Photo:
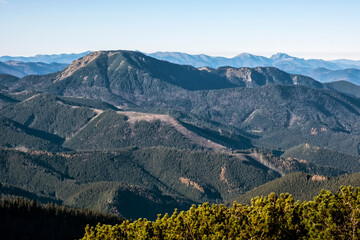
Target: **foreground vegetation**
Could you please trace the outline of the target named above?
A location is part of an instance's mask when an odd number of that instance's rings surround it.
[[[118,225],[98,225],[94,227],[86,226],[84,239],[205,239],[312,239],[360,239],[360,188],[349,187],[340,187],[338,192],[334,194],[329,191],[322,190],[320,194],[311,201],[305,202],[295,201],[290,194],[282,194],[278,196],[273,193],[266,197],[257,197],[252,200],[250,206],[242,205],[235,202],[231,208],[220,205],[205,203],[197,207],[193,206],[186,212],[174,212],[172,216],[163,216],[159,215],[157,221],[149,221],[145,219],[139,219],[133,222],[125,221]]]
[[[274,180],[264,184],[236,197],[230,201],[228,201],[228,205],[232,205],[232,202],[235,201],[242,204],[249,204],[251,201],[251,199],[257,196],[266,196],[273,192],[278,195],[282,193],[290,193],[294,199],[302,201],[307,201],[311,200],[318,195],[321,189],[326,189],[330,191],[335,192],[339,189],[340,186],[360,186],[360,173],[349,174],[345,174],[338,177],[327,177],[319,175],[312,175],[301,172],[297,172],[288,174],[283,177]]]

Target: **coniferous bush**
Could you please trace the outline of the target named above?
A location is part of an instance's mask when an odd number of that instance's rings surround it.
[[[158,215],[157,221],[149,221],[141,218],[133,222],[127,221],[117,225],[105,225],[87,226],[83,240],[98,239],[360,239],[360,188],[348,187],[341,187],[337,193],[323,190],[313,201],[295,202],[289,193],[278,196],[273,193],[266,197],[257,197],[252,200],[250,206],[239,204],[235,202],[230,209],[222,205],[205,203],[197,207],[194,205],[187,211],[178,212],[177,209],[171,216],[165,215]]]

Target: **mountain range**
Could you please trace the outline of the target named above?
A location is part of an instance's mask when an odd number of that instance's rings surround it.
[[[302,58],[293,57],[283,53],[279,53],[274,55],[269,58],[245,53],[240,54],[232,58],[218,57],[214,57],[202,54],[198,55],[194,55],[178,52],[156,52],[147,55],[158,59],[184,65],[191,65],[195,67],[206,67],[215,68],[229,66],[237,68],[242,67],[275,67],[287,72],[309,76],[321,82],[331,82],[344,80],[360,86],[360,62],[358,61],[343,59],[330,61],[326,61],[319,59],[310,59],[306,60]],[[0,73],[10,74],[19,77],[23,77],[27,75],[40,75],[57,72],[62,70],[74,61],[84,56],[88,55],[92,51],[88,51],[77,54],[66,54],[38,55],[31,57],[18,57],[4,56],[0,57]]]
[[[69,64],[57,63],[51,63],[35,62],[31,62],[11,61],[10,60],[5,62],[0,62],[0,74],[9,74],[18,77],[23,77],[27,75],[42,75],[51,73],[58,72],[65,69],[68,65]]]
[[[177,52],[156,52],[148,54],[148,55],[158,59],[180,64],[191,65],[197,67],[208,67],[215,68],[223,66],[240,67],[268,67],[270,66],[278,68],[286,72],[297,74],[300,74],[312,77],[317,80],[323,82],[330,82],[334,81],[345,80],[360,85],[359,76],[360,62],[351,60],[339,60],[327,61],[319,59],[306,59],[294,57],[284,53],[277,53],[269,58],[262,56],[253,55],[248,53],[242,53],[232,58],[218,57],[214,57],[202,54],[200,55],[193,55]]]
[[[20,78],[0,73],[0,183],[38,199],[46,199],[55,203],[76,207],[84,207],[116,214],[128,218],[146,217],[154,220],[157,213],[171,212],[174,208],[187,209],[190,205],[204,202],[223,203],[240,197],[257,189],[264,189],[268,186],[281,186],[292,179],[310,180],[316,183],[322,179],[346,183],[344,174],[351,174],[351,183],[357,183],[359,176],[355,174],[359,168],[360,143],[360,102],[354,86],[348,82],[322,83],[310,77],[285,72],[275,67],[197,67],[176,64],[156,59],[139,52],[119,51],[95,51],[75,61],[62,71],[45,75],[31,75]],[[300,199],[308,199],[316,188],[306,182],[309,194],[298,195]],[[15,195],[4,192],[0,189],[1,196]]]
[[[73,61],[78,59],[89,54],[92,51],[88,51],[80,53],[65,54],[61,54],[41,55],[41,54],[29,57],[17,56],[18,57],[10,56],[1,56],[0,59],[1,62],[13,61],[20,62],[36,62],[49,63],[47,64],[54,63],[71,64]]]

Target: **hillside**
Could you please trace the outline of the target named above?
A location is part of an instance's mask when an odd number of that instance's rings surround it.
[[[79,150],[102,149],[115,149],[130,146],[146,147],[159,146],[175,147],[179,149],[185,148],[192,149],[206,149],[220,151],[227,149],[225,147],[202,137],[184,127],[182,124],[175,119],[167,115],[151,114],[135,112],[125,112],[105,112],[93,119],[77,133],[66,141],[64,146]]]
[[[259,164],[261,164],[269,168],[278,172],[283,176],[290,173],[299,172],[299,171],[311,174],[318,174],[329,177],[333,177],[342,175],[348,173],[347,171],[342,168],[336,166],[323,165],[320,163],[314,162],[299,158],[293,157],[285,157],[285,154],[281,155],[278,154],[282,152],[275,151],[271,151],[260,149],[253,148],[248,150],[238,150],[230,154],[238,157],[241,159],[255,160]],[[335,152],[335,154],[342,155],[339,153]]]
[[[236,85],[241,87],[245,87],[249,88],[254,87],[277,84],[288,85],[300,85],[307,86],[313,88],[317,88],[322,89],[323,85],[315,80],[305,76],[300,75],[296,75],[290,74],[273,67],[264,67],[248,68],[244,67],[240,68],[226,67],[220,67],[215,70],[220,76],[224,76],[232,83]],[[212,71],[206,68],[199,68],[201,69],[210,71]]]
[[[129,111],[120,111],[113,105],[94,99],[90,99],[67,97],[61,97],[43,93],[28,93],[23,92],[8,95],[24,100],[18,102],[5,96],[9,101],[13,100],[12,105],[3,108],[0,113],[14,121],[27,127],[56,135],[67,140],[62,145],[69,149],[85,150],[108,149],[114,149],[131,146],[147,147],[154,146],[162,146],[192,149],[205,149],[219,151],[234,147],[240,149],[252,147],[250,139],[241,135],[241,130],[230,134],[228,129],[219,126],[212,122],[205,122],[197,117],[181,113],[181,121],[166,114],[157,114]],[[22,94],[28,98],[22,97]]]
[[[0,147],[15,148],[35,149],[44,150],[57,151],[66,150],[61,146],[64,141],[64,139],[56,135],[52,134],[42,131],[30,128],[18,123],[0,115]]]
[[[344,175],[339,177],[335,177],[329,178],[318,175],[311,175],[304,173],[298,172],[296,173],[289,174],[283,177],[267,183],[233,199],[233,200],[229,202],[230,206],[234,200],[239,203],[249,204],[251,199],[257,196],[266,196],[273,192],[277,194],[284,193],[290,193],[295,200],[308,201],[312,199],[323,189],[329,190],[335,193],[342,186],[346,186],[351,185],[356,187],[360,187],[360,174],[356,173],[349,175]]]
[[[327,83],[324,84],[327,88],[335,90],[339,92],[347,94],[351,96],[360,97],[360,86],[354,84],[347,81],[336,81]]]
[[[0,84],[2,87],[2,90],[4,90],[3,88],[7,88],[6,89],[10,86],[14,85],[19,79],[19,78],[9,74],[0,74]]]
[[[310,144],[327,147],[339,151],[350,154],[358,154],[358,149],[357,144],[359,137],[359,100],[355,98],[345,96],[332,91],[318,90],[300,86],[270,85],[264,87],[247,89],[241,88],[204,92],[199,92],[191,96],[191,107],[187,110],[200,116],[207,116],[209,119],[236,127],[258,136],[258,138],[253,140],[254,146],[262,146],[271,149],[281,148],[285,149],[306,142]],[[182,104],[179,102],[177,106]],[[347,137],[351,134],[351,138]]]
[[[345,171],[349,173],[353,173],[360,172],[360,157],[356,156],[348,155],[336,152],[329,149],[312,146],[308,144],[301,144],[301,145],[290,148],[285,151],[281,156],[284,158],[295,158],[308,161],[319,165],[326,166],[334,167]]]
[[[19,101],[8,96],[8,94],[6,94],[0,93],[0,109],[12,104],[13,104],[17,102]]]
[[[0,113],[12,120],[31,128],[47,132],[53,134],[55,134],[63,138],[67,138],[76,132],[94,117],[98,114],[94,109],[82,106],[77,106],[73,103],[72,105],[62,99],[52,95],[46,94],[36,94],[16,104],[10,106],[1,110]]]
[[[174,208],[185,209],[192,203],[207,201],[214,202],[222,202],[254,188],[276,178],[281,177],[278,173],[253,160],[243,160],[227,154],[213,153],[201,151],[177,150],[173,148],[127,148],[110,151],[92,151],[68,153],[53,153],[42,151],[29,151],[23,152],[9,149],[0,151],[1,158],[0,182],[11,185],[24,191],[33,193],[40,198],[47,198],[53,201],[72,206],[89,208],[103,211],[116,213],[127,218],[142,217],[155,218],[157,213],[164,213]],[[141,215],[141,211],[136,211],[131,207],[133,203],[129,199],[141,202],[145,206],[153,206]]]

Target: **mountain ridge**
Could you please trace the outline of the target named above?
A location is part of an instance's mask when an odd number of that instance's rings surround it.
[[[338,73],[318,75],[313,72],[318,68],[324,68],[330,71],[340,71],[351,68],[360,69],[359,61],[349,60],[334,60],[328,61],[320,59],[305,59],[291,56],[285,53],[277,53],[268,58],[263,56],[259,56],[247,53],[243,53],[231,58],[221,57],[214,57],[202,54],[200,55],[194,55],[177,52],[176,53],[170,52],[156,52],[147,54],[158,59],[180,64],[185,64],[192,65],[196,67],[208,67],[215,68],[224,66],[239,67],[269,67],[271,66],[276,67],[286,72],[310,76],[322,82],[336,81],[341,80],[345,80],[347,79],[336,78]],[[356,82],[357,79],[349,78],[351,82]],[[330,77],[331,81],[326,79]]]
[[[288,148],[308,141],[311,145],[318,141],[325,147],[334,148],[338,151],[344,151],[346,146],[352,154],[358,153],[357,141],[359,128],[358,124],[360,101],[355,98],[343,95],[335,91],[326,89],[324,85],[308,77],[300,75],[292,75],[272,67],[264,68],[238,68],[224,67],[216,69],[198,69],[190,66],[178,65],[154,59],[138,52],[124,51],[107,51],[105,52],[94,52],[83,58],[76,61],[61,73],[39,76],[29,76],[7,83],[8,91],[36,90],[45,91],[64,96],[95,98],[108,102],[123,109],[140,108],[144,109],[163,108],[171,109],[193,113],[207,119],[244,130],[250,134],[255,134],[258,138],[253,141],[261,146],[271,148],[275,147]],[[298,140],[291,138],[290,132],[298,136]],[[350,138],[345,141],[346,135],[351,133],[354,138]],[[339,140],[342,144],[335,144]]]
[[[29,57],[17,56],[0,56],[0,61],[3,62],[9,61],[30,62],[41,62],[50,64],[51,63],[59,63],[70,64],[75,60],[86,55],[87,55],[93,51],[84,51],[86,52],[78,53],[72,53],[68,54],[64,53],[60,54],[47,54],[49,55],[44,54],[40,54],[33,56]]]

